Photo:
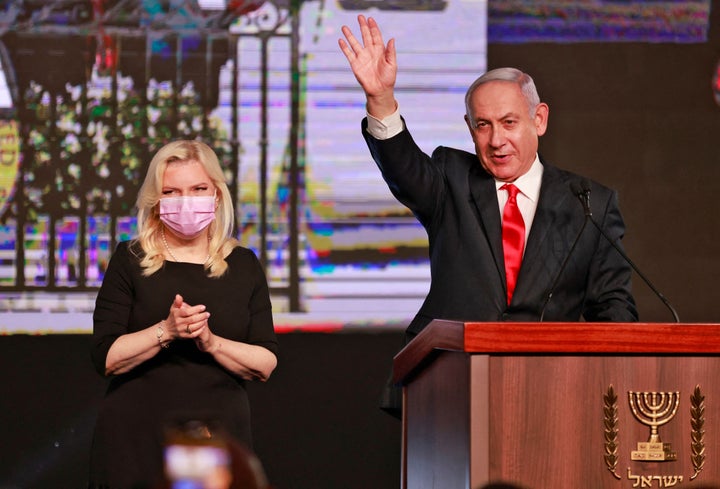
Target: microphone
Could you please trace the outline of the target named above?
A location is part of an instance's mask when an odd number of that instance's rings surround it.
[[[582,226],[577,234],[569,251],[558,271],[546,297],[540,312],[539,321],[543,322],[546,309],[554,293],[556,287],[568,263],[571,256],[579,241],[579,240],[585,229],[590,216],[586,209],[585,217]],[[580,191],[580,187],[574,181],[570,183],[571,190],[575,195],[579,195],[574,187],[577,186],[577,190]],[[589,210],[589,199],[587,209]]]
[[[609,237],[593,218],[590,206],[590,183],[586,178],[582,178],[579,185],[575,182],[571,182],[571,188],[580,200],[585,212],[585,222],[590,221],[600,233],[613,247],[632,268],[642,279],[670,311],[676,323],[680,322],[679,316],[673,307],[661,292],[659,292],[646,276],[640,270],[623,250],[618,246],[616,242]]]
[[[592,218],[592,212],[590,208],[590,182],[586,179],[584,177],[579,185],[577,181],[572,181],[570,184],[571,191],[579,198],[584,209],[586,218]]]

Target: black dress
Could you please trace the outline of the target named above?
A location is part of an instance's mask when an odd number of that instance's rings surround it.
[[[244,381],[218,364],[210,354],[201,352],[192,340],[175,340],[153,357],[129,372],[112,377],[99,410],[92,446],[90,468],[90,488],[135,489],[155,487],[162,475],[163,466],[162,449],[164,428],[173,422],[191,419],[206,419],[218,424],[230,435],[251,447],[250,412]],[[259,262],[251,250],[237,246],[227,258],[228,272],[220,278],[208,278],[202,265],[167,261],[159,271],[148,277],[142,276],[136,249],[131,249],[128,242],[122,242],[111,259],[96,301],[92,350],[92,359],[98,372],[104,375],[106,355],[114,340],[121,335],[144,329],[167,317],[175,294],[180,294],[189,305],[204,304],[211,315],[208,321],[211,330],[218,336],[264,347],[277,355],[277,341],[274,331],[267,281]]]

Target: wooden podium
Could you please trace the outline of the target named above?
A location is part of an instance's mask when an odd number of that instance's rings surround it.
[[[531,489],[578,489],[685,487],[720,487],[720,324],[578,323],[471,323],[434,320],[394,358],[394,380],[403,385],[402,489],[477,489],[487,482],[506,481]]]

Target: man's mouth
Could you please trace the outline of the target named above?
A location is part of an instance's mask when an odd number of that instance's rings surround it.
[[[497,162],[499,163],[503,163],[507,162],[510,158],[510,155],[505,154],[497,155],[497,154],[492,156],[492,160]]]

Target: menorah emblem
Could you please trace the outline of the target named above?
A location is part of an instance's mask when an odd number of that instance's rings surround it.
[[[650,427],[650,435],[647,442],[637,442],[637,450],[631,451],[631,460],[650,461],[672,461],[677,459],[677,453],[673,452],[670,443],[663,443],[659,435],[658,428],[667,423],[674,417],[679,406],[680,392],[637,392],[629,391],[629,403],[633,414],[639,422]]]

